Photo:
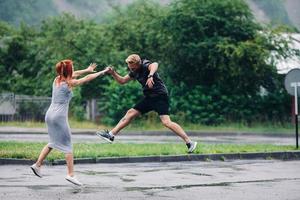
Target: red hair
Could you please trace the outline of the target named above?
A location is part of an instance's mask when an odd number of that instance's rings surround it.
[[[63,60],[57,63],[56,66],[56,70],[57,74],[59,77],[59,83],[63,77],[64,79],[65,77],[66,81],[67,81],[71,79],[73,74],[73,62],[74,61],[66,59],[68,60]]]

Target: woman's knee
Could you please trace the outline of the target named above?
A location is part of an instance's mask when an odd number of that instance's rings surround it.
[[[53,148],[48,145],[50,144],[46,144],[44,147],[44,149],[48,150],[50,152]]]
[[[73,153],[71,152],[67,152],[69,153],[65,153],[65,158],[68,159],[73,159]]]

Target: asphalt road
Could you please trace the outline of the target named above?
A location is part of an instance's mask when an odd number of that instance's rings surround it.
[[[208,133],[192,131],[193,132],[187,132],[191,139],[204,143],[208,143],[245,144],[265,144],[288,145],[295,145],[295,138],[293,134],[271,134],[273,133],[266,134],[262,134],[231,132],[233,133],[227,132],[222,133],[220,132],[206,132]],[[180,138],[170,131],[124,131],[115,138],[115,142],[128,143],[163,143],[176,142],[181,143],[182,141]],[[35,128],[13,127],[8,127],[2,126],[0,129],[0,141],[23,141],[44,142],[48,142],[48,136],[46,128]],[[89,143],[90,142],[101,142],[95,134],[96,130],[90,129],[72,129],[72,142],[76,143],[81,142]]]
[[[234,135],[230,134],[218,135],[210,134],[212,135],[195,135],[191,136],[192,139],[198,141],[202,143],[215,143],[238,144],[266,144],[289,145],[295,145],[295,138],[288,136],[276,136],[254,135]],[[170,142],[181,143],[182,141],[179,137],[172,133],[166,135],[162,135],[132,134],[122,134],[118,135],[115,139],[116,142],[127,143],[168,143]],[[5,134],[1,133],[0,136],[0,141],[20,141],[43,142],[48,142],[48,134],[11,134],[9,133]],[[72,134],[72,142],[76,143],[83,142],[88,143],[103,142],[98,136],[89,134]]]
[[[75,166],[76,173],[80,181],[84,183],[83,187],[74,186],[65,180],[66,166],[46,166],[41,170],[45,177],[41,178],[36,177],[31,171],[28,166],[20,165],[4,165],[0,166],[0,200],[9,200],[20,199],[24,200],[41,199],[70,199],[74,200],[93,199],[145,199],[149,200],[156,199],[179,199],[188,200],[195,199],[232,200],[236,199],[251,200],[300,200],[300,161],[257,160],[245,161],[237,161],[228,161],[224,162],[220,161],[202,162],[154,163],[114,164],[84,164]]]

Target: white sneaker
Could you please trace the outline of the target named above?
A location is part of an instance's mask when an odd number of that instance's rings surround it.
[[[29,168],[31,168],[35,175],[41,178],[42,178],[40,167],[39,167],[35,164],[34,164]]]
[[[188,149],[188,153],[192,153],[196,148],[197,146],[197,142],[191,142],[187,144]]]
[[[75,176],[71,176],[67,175],[65,178],[66,180],[76,185],[80,186],[84,185],[80,182],[79,182]]]

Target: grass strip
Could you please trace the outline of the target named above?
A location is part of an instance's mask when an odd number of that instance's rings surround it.
[[[143,144],[123,143],[106,144],[102,143],[77,143],[73,145],[74,153],[74,158],[89,158],[112,157],[135,156],[165,155],[179,155],[186,154],[187,148],[182,144],[173,143],[161,144],[147,143]],[[227,153],[263,152],[288,151],[298,150],[294,146],[290,145],[255,144],[206,144],[200,143],[195,151],[195,154],[204,154]],[[23,142],[5,141],[0,143],[0,158],[15,158],[36,160],[41,150],[46,143],[36,142]],[[48,155],[47,160],[52,161],[58,159],[64,159],[64,154],[56,150],[54,150]]]
[[[197,131],[228,132],[244,132],[259,133],[257,134],[264,133],[270,133],[274,134],[278,133],[283,134],[281,133],[288,134],[294,134],[294,126],[290,123],[287,122],[283,124],[279,123],[254,123],[250,126],[242,123],[235,123],[230,122],[222,124],[212,126],[214,125],[208,126],[208,125],[185,123],[181,123],[181,126],[187,131]],[[169,131],[159,121],[143,120],[136,120],[123,130],[132,131]],[[70,124],[71,128],[76,129],[111,129],[111,127],[103,124],[98,124],[88,121],[78,121],[73,119],[69,119]],[[26,121],[22,122],[16,121],[12,121],[10,122],[0,122],[0,126],[8,126],[30,128],[45,128],[46,124],[43,122]]]

